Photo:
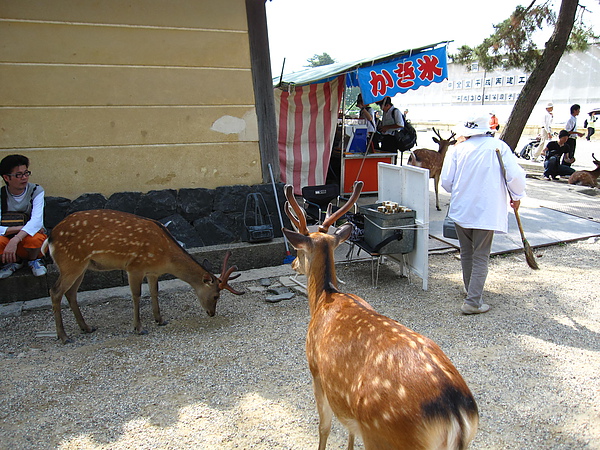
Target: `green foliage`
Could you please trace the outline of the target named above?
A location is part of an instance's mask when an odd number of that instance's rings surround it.
[[[313,57],[307,59],[308,64],[304,67],[317,67],[332,64],[336,62],[330,55],[325,52],[321,54],[320,55],[316,54],[312,56]]]
[[[506,69],[523,68],[530,73],[540,60],[543,52],[538,48],[534,41],[535,33],[547,27],[552,27],[556,25],[556,15],[547,2],[537,6],[535,0],[527,7],[517,6],[509,18],[494,26],[495,32],[474,48],[464,45],[459,48],[457,53],[450,56],[454,62],[468,66],[473,62],[478,61],[480,66],[489,71],[498,68]],[[586,49],[590,41],[598,38],[590,28],[585,27],[580,19],[580,24],[573,27],[566,51],[581,51]]]

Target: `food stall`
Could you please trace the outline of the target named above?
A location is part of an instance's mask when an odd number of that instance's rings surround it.
[[[396,153],[368,153],[364,137],[367,125],[356,119],[350,119],[345,116],[344,92],[347,87],[359,87],[365,104],[371,104],[384,98],[434,83],[441,82],[447,78],[446,42],[439,43],[347,63],[337,63],[308,69],[274,78],[274,86],[281,179],[284,183],[293,185],[295,194],[300,194],[303,186],[323,185],[332,173],[336,176],[342,194],[350,192],[354,181],[361,180],[366,184],[363,192],[378,192],[377,166],[379,162],[395,164]]]

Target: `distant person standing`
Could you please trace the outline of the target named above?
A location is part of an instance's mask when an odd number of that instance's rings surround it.
[[[489,126],[492,132],[492,136],[494,136],[496,131],[498,131],[500,127],[498,119],[493,111],[492,113],[491,111],[490,116]]]
[[[553,108],[553,103],[549,102],[546,107],[546,112],[543,117],[542,122],[540,133],[540,137],[541,139],[539,144],[536,148],[533,153],[532,158],[534,162],[538,162],[539,158],[547,143],[552,137]]]
[[[590,114],[589,112],[589,118],[584,125],[587,129],[587,133],[586,140],[589,141],[592,135],[595,134],[595,123],[597,119],[596,114],[595,112],[591,112]]]
[[[565,130],[570,133],[567,142],[568,147],[569,145],[570,151],[563,156],[562,165],[570,166],[575,160],[574,156],[576,147],[576,138],[585,135],[582,133],[577,131],[577,117],[580,113],[580,104],[573,104],[570,108],[570,117],[567,122],[565,126]]]
[[[366,150],[373,152],[375,146],[375,142],[373,140],[376,130],[375,113],[373,108],[369,104],[365,105],[363,101],[362,94],[358,94],[356,102],[357,107],[360,109],[359,118],[365,120],[367,128],[367,141],[368,149]]]

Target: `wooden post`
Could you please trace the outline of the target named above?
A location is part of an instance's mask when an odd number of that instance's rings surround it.
[[[268,168],[269,162],[274,169],[273,174],[276,183],[280,181],[280,176],[277,137],[277,129],[271,67],[270,66],[270,56],[267,27],[265,4],[265,0],[246,0],[246,4],[252,73],[259,137],[259,142],[263,183],[270,183],[270,176]]]

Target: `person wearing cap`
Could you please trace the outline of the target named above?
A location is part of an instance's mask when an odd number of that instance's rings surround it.
[[[534,162],[538,162],[543,150],[545,149],[547,142],[551,139],[552,135],[553,109],[553,103],[549,102],[546,107],[546,112],[543,117],[542,122],[540,133],[540,137],[541,139],[539,144],[534,151],[532,155],[532,159]]]
[[[516,211],[519,207],[521,198],[525,196],[525,173],[518,163],[510,147],[503,141],[492,136],[488,116],[467,120],[457,131],[458,135],[464,137],[461,143],[449,148],[442,167],[441,180],[443,188],[451,194],[448,216],[454,221],[459,242],[464,286],[467,294],[461,310],[464,314],[477,314],[487,312],[491,307],[483,301],[483,290],[488,271],[488,267],[494,233],[508,233],[508,204]],[[505,178],[498,159],[496,149],[499,149],[506,174]]]
[[[545,158],[544,167],[545,168],[544,175],[545,179],[548,180],[553,179],[558,180],[559,176],[569,176],[576,171],[569,166],[560,163],[562,156],[569,153],[571,149],[567,143],[570,133],[564,129],[559,132],[558,140],[549,142],[542,152]]]

